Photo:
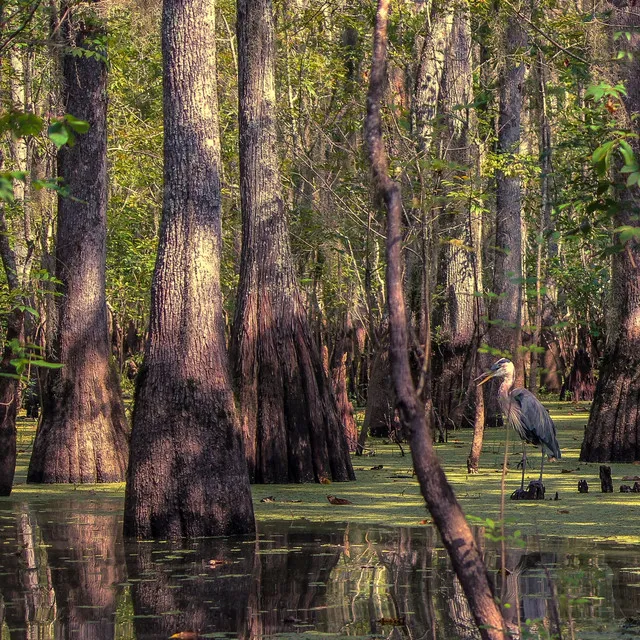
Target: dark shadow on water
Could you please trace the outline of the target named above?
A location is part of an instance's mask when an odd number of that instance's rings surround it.
[[[183,546],[168,542],[122,543],[121,500],[86,500],[55,503],[0,502],[0,637],[14,639],[146,640],[168,638],[178,633],[183,640],[215,636],[239,638],[295,637],[310,632],[338,637],[421,638],[427,640],[473,640],[478,637],[466,600],[435,532],[430,527],[398,528],[326,523],[261,523],[258,538],[200,539]],[[520,627],[544,637],[553,627],[557,610],[566,638],[588,632],[590,638],[640,637],[638,618],[640,607],[640,549],[630,546],[548,538],[528,538],[524,548],[509,547],[504,560],[507,571],[504,585],[500,578],[500,544],[487,541],[479,529],[477,537],[511,628]]]

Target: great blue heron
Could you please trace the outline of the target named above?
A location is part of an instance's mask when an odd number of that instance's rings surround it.
[[[524,491],[524,485],[526,461],[526,443],[542,447],[542,460],[540,472],[540,484],[542,484],[543,471],[545,455],[552,456],[557,459],[561,459],[561,452],[556,436],[556,428],[548,412],[537,398],[528,390],[521,388],[513,388],[515,376],[515,368],[512,362],[505,358],[501,358],[488,371],[482,374],[478,387],[493,378],[502,378],[498,393],[498,401],[506,421],[514,428],[523,442],[522,474],[521,491]]]

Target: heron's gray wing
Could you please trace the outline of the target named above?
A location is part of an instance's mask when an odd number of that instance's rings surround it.
[[[520,421],[523,431],[522,435],[530,443],[543,447],[543,452],[560,459],[561,454],[556,435],[556,428],[549,414],[540,401],[529,391],[525,389],[515,389],[510,394],[513,400],[520,407]]]

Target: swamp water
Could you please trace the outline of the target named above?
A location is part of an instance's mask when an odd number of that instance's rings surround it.
[[[477,638],[468,606],[435,531],[430,527],[401,528],[301,521],[260,523],[258,538],[202,539],[182,547],[168,542],[124,543],[122,537],[122,501],[111,497],[53,502],[0,501],[0,639],[158,639],[174,637],[190,640],[201,637],[257,638],[345,637],[448,640]],[[508,542],[505,559],[507,571],[504,587],[500,587],[501,544],[489,541],[480,528],[476,532],[500,597],[509,605],[504,612],[511,626],[524,628],[523,637],[548,638],[559,615],[563,638],[640,638],[640,546],[527,536],[524,548]]]

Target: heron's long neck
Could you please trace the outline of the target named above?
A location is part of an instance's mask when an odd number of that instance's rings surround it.
[[[501,398],[508,400],[510,391],[513,386],[514,382],[514,374],[510,371],[503,379],[500,385],[498,394],[500,399]]]

